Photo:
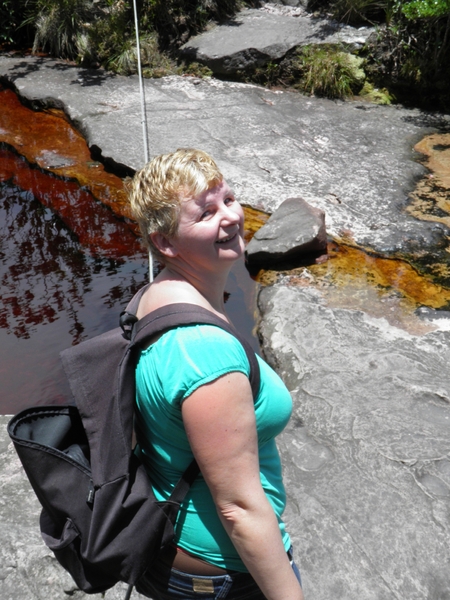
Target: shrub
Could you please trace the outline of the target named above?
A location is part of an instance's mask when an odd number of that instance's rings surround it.
[[[12,42],[13,38],[12,36],[17,27],[15,5],[13,0],[0,0],[0,43],[8,42]]]
[[[19,28],[24,19],[26,0],[0,0],[0,44],[11,44],[16,42],[27,43],[28,39],[28,31],[24,28]]]
[[[159,51],[158,42],[155,32],[144,35],[140,40],[141,62],[143,74],[146,77],[158,78],[167,75],[172,74],[176,72],[176,63],[167,56]],[[124,44],[120,53],[111,57],[108,63],[108,67],[121,74],[131,74],[137,72],[137,51],[135,39],[130,38]]]
[[[92,0],[37,0],[35,6],[36,13],[28,18],[27,23],[34,22],[36,32],[33,47],[33,53],[41,48],[46,49],[54,56],[65,58],[76,58],[79,53],[80,41],[87,33],[88,24],[93,21],[98,13],[97,4]]]

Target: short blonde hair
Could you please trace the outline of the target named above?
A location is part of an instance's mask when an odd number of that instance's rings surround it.
[[[151,234],[157,232],[170,238],[176,234],[178,228],[179,210],[180,204],[183,199],[196,197],[222,181],[223,176],[213,159],[205,152],[189,148],[181,148],[172,153],[157,156],[136,173],[128,186],[128,193],[133,217],[138,222],[144,241],[158,259],[162,259],[162,256],[151,240]]]

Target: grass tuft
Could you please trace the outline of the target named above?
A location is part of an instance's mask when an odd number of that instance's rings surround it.
[[[335,49],[324,45],[319,46],[307,46],[301,49],[295,66],[299,71],[301,75],[300,81],[294,86],[301,90],[312,95],[344,99],[352,96],[362,88],[366,76],[362,68],[363,59],[349,54],[339,49]]]

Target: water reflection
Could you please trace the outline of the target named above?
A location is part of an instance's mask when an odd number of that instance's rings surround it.
[[[45,206],[30,191],[24,191],[9,181],[0,184],[0,276],[1,286],[0,309],[0,373],[2,394],[0,412],[11,413],[32,404],[64,401],[70,396],[58,357],[61,350],[86,338],[116,326],[118,314],[128,299],[147,279],[147,259],[142,251],[119,257],[109,256],[109,250],[94,252],[92,246],[82,246],[77,235],[70,230],[59,215]],[[127,226],[117,221],[124,231],[123,238],[127,238]]]
[[[20,338],[29,338],[39,324],[52,323],[64,314],[68,322],[68,331],[75,344],[84,337],[85,327],[78,317],[79,308],[84,305],[84,296],[91,288],[93,276],[103,270],[112,276],[124,261],[100,256],[88,256],[81,251],[77,238],[66,226],[59,216],[41,204],[30,192],[26,192],[11,184],[2,183],[0,187],[0,237],[1,279],[2,293],[0,303],[0,326]],[[122,299],[116,285],[105,300],[105,304],[111,306]]]

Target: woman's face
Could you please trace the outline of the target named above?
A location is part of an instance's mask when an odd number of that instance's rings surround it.
[[[222,179],[222,182],[195,198],[182,200],[180,207],[178,230],[171,243],[177,254],[183,261],[206,268],[217,267],[220,263],[224,264],[237,259],[244,253],[244,242],[243,235],[244,217],[242,208],[226,182]]]

